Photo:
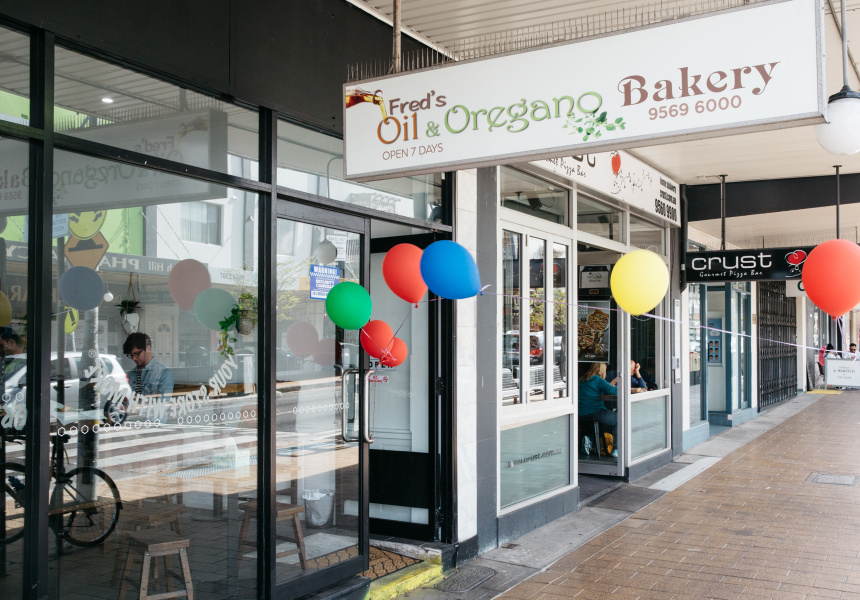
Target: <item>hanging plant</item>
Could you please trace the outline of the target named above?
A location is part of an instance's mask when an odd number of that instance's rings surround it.
[[[136,310],[143,310],[140,306],[140,302],[136,300],[122,300],[120,303],[115,305],[120,308],[120,315],[124,316],[128,314],[134,314]]]
[[[129,273],[129,284],[126,293],[125,298],[115,305],[120,308],[121,325],[124,331],[127,335],[138,331],[140,316],[137,311],[142,311],[141,302],[137,300],[133,285],[133,274]]]

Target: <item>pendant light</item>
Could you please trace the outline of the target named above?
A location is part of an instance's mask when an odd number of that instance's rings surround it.
[[[840,91],[829,98],[827,109],[827,122],[815,126],[815,133],[819,143],[825,150],[833,154],[842,155],[853,155],[860,151],[860,93],[853,91],[848,84],[847,36],[846,29],[846,17],[845,0],[841,0],[841,26],[843,70],[843,87]]]

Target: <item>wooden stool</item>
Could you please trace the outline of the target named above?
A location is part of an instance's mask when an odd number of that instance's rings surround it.
[[[299,515],[304,512],[305,507],[276,501],[276,521],[281,521],[291,519],[295,533],[294,537],[280,534],[276,535],[276,540],[287,541],[296,544],[296,548],[276,553],[276,559],[298,553],[302,570],[307,570],[307,566],[304,541]],[[243,552],[256,550],[256,546],[245,541],[248,534],[251,519],[256,516],[258,504],[257,499],[249,499],[240,504],[239,508],[244,514],[238,537],[238,564],[241,564]]]
[[[140,552],[143,560],[139,596],[140,600],[151,599],[162,599],[186,597],[193,600],[193,588],[186,550],[190,545],[190,541],[168,531],[141,531],[127,534],[128,548],[128,555],[123,571],[119,599],[123,600],[130,585],[127,575],[133,564],[136,551]],[[149,595],[150,580],[150,570],[154,571],[152,581],[159,579],[158,564],[151,559],[164,556],[165,576],[168,592]],[[178,555],[182,571],[181,575],[172,571],[172,555]],[[172,578],[184,579],[185,589],[180,591],[174,591],[174,583]]]

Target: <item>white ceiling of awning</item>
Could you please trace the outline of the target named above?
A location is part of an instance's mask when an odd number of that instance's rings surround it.
[[[842,173],[860,173],[860,154],[848,157],[830,155],[819,146],[811,125],[773,131],[639,148],[630,152],[679,182],[690,184],[715,183],[715,179],[702,176],[728,174],[727,182],[829,175],[834,173],[833,165],[840,164]],[[548,27],[551,23],[590,16],[597,19],[605,13],[671,9],[695,6],[717,10],[726,4],[720,0],[691,1],[686,0],[647,2],[626,0],[402,0],[402,27],[406,33],[444,49],[454,49],[483,36],[504,36],[506,32],[531,27]],[[793,238],[830,235],[835,227],[834,209],[812,209],[788,215],[775,230],[773,215],[752,216],[729,220],[727,237],[738,241],[755,239],[763,234],[790,243]],[[825,9],[826,65],[827,95],[838,92],[842,85],[841,37],[827,0],[823,0]],[[854,48],[860,63],[860,41],[860,0],[846,0],[849,49]],[[393,0],[347,0],[390,22]],[[844,210],[843,236],[854,236],[860,223],[860,211]],[[860,82],[854,69],[849,66],[849,82],[853,89],[860,90]],[[719,236],[719,221],[703,223],[703,228]],[[840,8],[839,0],[831,0],[838,20]]]

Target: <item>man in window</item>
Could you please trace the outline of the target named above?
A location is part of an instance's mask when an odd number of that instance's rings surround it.
[[[123,353],[135,363],[136,368],[128,373],[129,383],[134,393],[150,396],[162,396],[172,394],[174,386],[174,378],[170,369],[153,357],[150,337],[146,333],[136,332],[129,335],[123,345]]]
[[[640,372],[640,365],[633,360],[630,360],[631,391],[635,393],[643,391],[647,391],[647,384]],[[607,375],[607,379],[610,379],[610,384],[614,386],[617,385],[618,379],[616,372],[611,372]]]

